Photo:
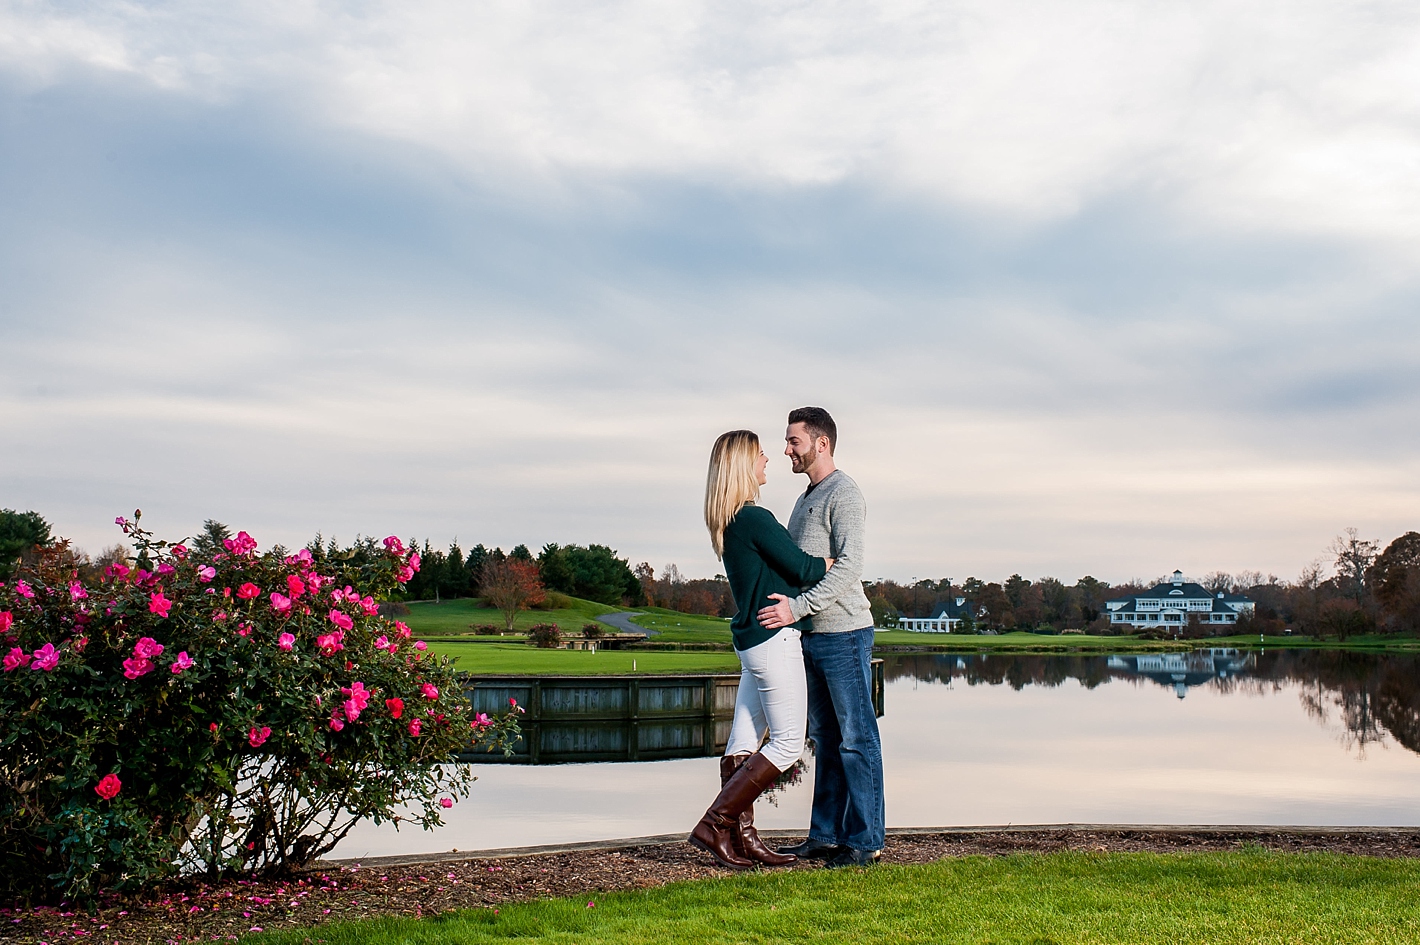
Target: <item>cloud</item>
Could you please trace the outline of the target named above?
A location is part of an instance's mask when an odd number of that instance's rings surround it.
[[[1403,434],[1417,404],[1414,238],[1413,10],[1377,4],[1366,19],[1324,4],[1278,7],[1089,4],[553,6],[374,3],[340,9],[313,4],[10,6],[0,16],[0,330],[9,363],[0,383],[0,433],[26,447],[0,457],[6,505],[34,506],[91,548],[114,539],[100,524],[140,503],[161,528],[189,533],[210,515],[288,544],[324,533],[391,532],[488,543],[606,541],[636,558],[714,573],[696,510],[706,448],[723,428],[753,426],[773,445],[789,406],[825,403],[844,427],[843,461],[870,493],[870,576],[1137,575],[1250,567],[1290,575],[1348,523],[1391,538],[1420,513],[1415,450]],[[766,498],[783,515],[794,490],[781,470]]]

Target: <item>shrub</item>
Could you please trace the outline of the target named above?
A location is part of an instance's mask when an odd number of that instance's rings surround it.
[[[602,625],[598,623],[593,622],[584,624],[582,628],[582,635],[588,639],[595,640],[605,636],[605,631]]]
[[[187,870],[219,875],[300,867],[332,849],[359,820],[416,822],[427,829],[441,824],[440,811],[471,788],[468,768],[444,764],[471,743],[505,749],[516,734],[516,717],[473,716],[448,661],[429,657],[404,624],[379,617],[374,599],[411,577],[420,560],[391,537],[377,555],[265,552],[243,531],[208,558],[156,540],[134,522],[118,520],[139,554],[133,566],[114,561],[96,583],[83,583],[62,543],[0,587],[0,632],[6,654],[0,674],[0,887],[13,896],[85,898],[102,889],[128,890]]]
[[[489,624],[481,624],[479,625],[470,625],[470,627],[476,635],[500,635],[505,632],[505,628],[499,625]]]
[[[529,643],[540,648],[557,648],[562,642],[562,632],[560,627],[554,623],[536,624],[527,631],[527,638]]]

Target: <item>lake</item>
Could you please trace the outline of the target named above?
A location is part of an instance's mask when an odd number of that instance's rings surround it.
[[[1319,650],[1270,651],[1203,650],[1188,654],[1073,656],[912,654],[885,658],[885,715],[882,719],[889,826],[933,826],[1070,823],[1414,826],[1420,823],[1420,657]],[[473,794],[446,814],[446,827],[432,832],[360,825],[331,856],[358,857],[614,839],[689,831],[719,788],[716,758],[694,758],[675,761],[547,765],[479,765]],[[757,823],[764,828],[804,828],[811,799],[811,775],[757,810]]]

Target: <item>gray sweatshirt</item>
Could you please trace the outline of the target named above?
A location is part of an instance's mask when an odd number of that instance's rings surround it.
[[[873,627],[871,608],[862,586],[866,505],[860,489],[852,479],[840,470],[836,470],[799,498],[788,521],[788,531],[800,548],[812,556],[836,558],[835,563],[823,579],[790,602],[795,620],[811,615],[813,632],[845,632]]]

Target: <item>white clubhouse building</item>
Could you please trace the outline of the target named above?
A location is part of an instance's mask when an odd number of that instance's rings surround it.
[[[970,607],[964,597],[956,597],[955,599],[941,605],[933,616],[925,618],[912,618],[898,617],[898,628],[916,632],[953,632],[962,623],[964,618],[969,615]]]
[[[1201,623],[1218,626],[1237,623],[1240,617],[1254,613],[1255,603],[1247,597],[1220,592],[1214,595],[1197,583],[1185,582],[1181,571],[1175,571],[1170,582],[1162,583],[1140,595],[1110,600],[1105,603],[1111,626],[1142,628],[1183,628],[1195,614]]]

